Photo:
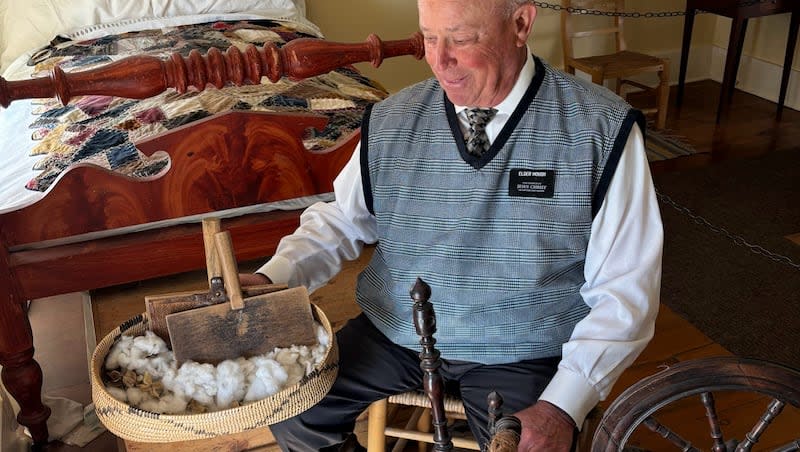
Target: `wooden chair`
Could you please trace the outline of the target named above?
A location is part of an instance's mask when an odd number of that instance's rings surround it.
[[[623,17],[614,16],[611,26],[584,30],[579,26],[586,23],[585,18],[568,12],[567,8],[574,8],[604,11],[624,11],[624,0],[564,0],[562,12],[562,37],[565,71],[574,75],[577,69],[590,75],[594,83],[603,85],[605,80],[616,80],[615,92],[624,97],[622,86],[626,84],[656,94],[656,107],[643,109],[645,114],[656,113],[655,127],[662,130],[665,126],[669,97],[669,60],[627,50],[623,30]],[[577,57],[575,55],[574,41],[581,38],[595,38],[599,37],[614,37],[614,52],[605,54]],[[647,73],[655,73],[660,80],[655,88],[628,78]]]

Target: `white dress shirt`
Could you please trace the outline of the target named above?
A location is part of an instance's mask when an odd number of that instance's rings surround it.
[[[593,220],[584,269],[585,283],[579,292],[592,311],[576,325],[569,341],[563,345],[561,362],[554,377],[540,397],[567,412],[579,427],[590,410],[608,395],[613,384],[644,348],[652,337],[659,303],[663,229],[640,128],[635,125],[631,131],[602,206]],[[307,286],[312,291],[325,284],[341,270],[343,261],[357,259],[365,244],[375,243],[378,239],[375,218],[368,212],[363,194],[359,144],[348,163],[334,181],[335,202],[313,204],[301,216],[301,224],[295,233],[282,239],[273,258],[256,271],[269,277],[273,282]],[[522,98],[535,74],[534,59],[530,55],[515,85],[507,98],[495,107],[498,111],[486,128],[488,139],[493,142]],[[463,131],[469,126],[462,106],[455,106]]]

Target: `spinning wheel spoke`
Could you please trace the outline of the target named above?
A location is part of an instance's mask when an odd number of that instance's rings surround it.
[[[773,399],[768,408],[754,427],[746,436],[745,440],[736,447],[736,452],[743,452],[750,451],[759,439],[771,422],[780,414],[786,404],[778,399]]]
[[[775,452],[795,452],[800,451],[800,438],[790,442],[775,450]]]
[[[713,393],[705,392],[700,395],[709,423],[711,437],[713,441],[712,452],[748,452],[752,449],[775,418],[779,416],[786,404],[778,399],[773,399],[764,413],[753,428],[746,434],[744,440],[740,443],[734,440],[727,444],[725,443],[719,419],[717,415]],[[683,438],[668,427],[662,424],[650,415],[641,423],[651,431],[661,436],[684,452],[701,452],[691,442]],[[800,447],[800,443],[793,441],[782,448],[778,451],[793,451]]]
[[[694,447],[691,443],[687,441],[667,427],[660,423],[652,417],[649,417],[644,420],[643,424],[651,430],[664,438],[685,452],[700,452],[700,450]]]
[[[778,452],[800,452],[800,442],[796,427],[800,422],[800,371],[767,361],[729,357],[717,357],[682,362],[642,380],[628,388],[608,407],[593,437],[592,452],[621,452],[629,445],[650,445],[649,441],[664,442],[648,431],[654,432],[684,451],[739,452],[754,450]],[[692,415],[692,398],[700,396],[708,427],[693,425],[690,421],[701,417],[699,409]],[[752,406],[765,402],[766,408],[753,425]],[[656,443],[653,450],[662,450]],[[771,424],[776,427],[766,433]],[[717,405],[723,409],[718,412]]]
[[[705,408],[707,417],[711,431],[711,436],[713,440],[712,452],[725,452],[727,451],[716,410],[713,394],[705,392],[701,394],[701,400]]]

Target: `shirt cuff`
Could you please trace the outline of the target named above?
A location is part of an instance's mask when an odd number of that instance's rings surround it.
[[[289,281],[293,272],[293,267],[289,260],[281,256],[273,256],[269,261],[255,271],[255,273],[259,273],[265,275],[271,280],[273,284],[288,284]]]
[[[568,370],[560,368],[539,398],[556,406],[565,412],[574,420],[578,430],[581,430],[584,421],[589,412],[599,403],[600,397],[597,391],[583,377]]]

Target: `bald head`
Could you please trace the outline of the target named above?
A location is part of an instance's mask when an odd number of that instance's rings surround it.
[[[509,17],[520,7],[527,4],[531,5],[535,5],[533,0],[500,0],[500,2],[504,8],[507,17]]]
[[[531,31],[537,8],[530,0],[418,0],[420,27],[425,42],[426,60],[451,101],[458,105],[473,107],[493,107],[502,101],[511,90],[527,58],[527,39]]]

